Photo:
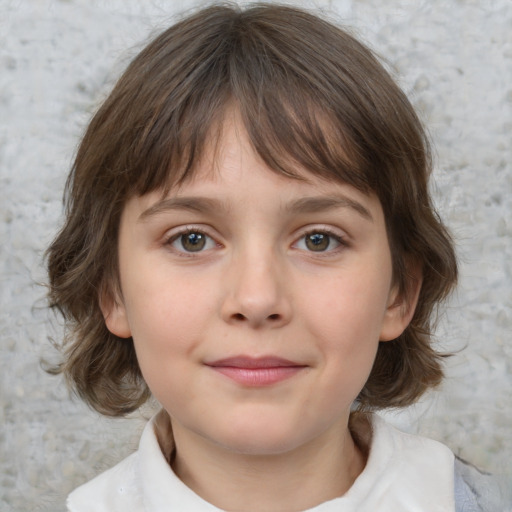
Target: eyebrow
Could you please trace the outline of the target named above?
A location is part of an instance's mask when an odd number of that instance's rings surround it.
[[[373,221],[373,218],[369,210],[359,202],[348,197],[335,195],[336,196],[308,197],[301,198],[286,206],[286,210],[295,213],[314,213],[326,211],[339,208],[350,208],[367,220]]]
[[[345,196],[337,196],[308,197],[300,198],[285,206],[285,211],[292,213],[316,213],[341,208],[350,208],[368,221],[374,221],[370,211],[359,202]],[[175,197],[165,199],[156,203],[141,213],[138,220],[143,222],[156,215],[174,210],[186,210],[194,212],[207,214],[228,209],[224,203],[214,199],[199,197]]]
[[[210,213],[214,211],[219,211],[219,209],[225,209],[222,203],[213,199],[198,197],[175,197],[165,199],[156,203],[141,213],[138,220],[143,222],[156,215],[174,210],[186,210],[201,213]]]

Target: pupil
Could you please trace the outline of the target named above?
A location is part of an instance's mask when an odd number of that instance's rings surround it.
[[[308,235],[306,239],[306,245],[310,250],[317,251],[324,251],[328,248],[329,244],[329,236],[321,233],[313,233],[315,234]]]
[[[188,251],[192,252],[199,251],[204,248],[206,240],[204,235],[200,233],[189,233],[182,236],[182,244],[184,248]]]

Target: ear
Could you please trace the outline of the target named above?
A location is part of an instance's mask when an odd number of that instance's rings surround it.
[[[119,293],[104,289],[100,294],[99,303],[104,319],[106,326],[111,333],[121,338],[131,338],[131,330],[129,325],[125,306]]]
[[[422,273],[420,265],[416,263],[407,265],[407,277],[406,290],[402,293],[398,290],[398,286],[394,285],[391,289],[380,335],[380,341],[390,341],[399,337],[407,327],[412,320],[418,300],[422,284]]]

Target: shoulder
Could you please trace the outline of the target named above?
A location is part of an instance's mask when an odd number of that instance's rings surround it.
[[[448,447],[436,441],[416,435],[407,434],[395,429],[377,416],[373,416],[372,424],[376,441],[393,447],[393,451],[400,457],[404,456],[408,461],[422,467],[422,485],[426,484],[433,475],[443,475],[441,479],[447,482],[452,482],[453,496],[455,504],[455,512],[512,512],[511,504],[505,505],[508,500],[505,496],[507,492],[505,486],[501,486],[498,478],[477,468],[471,464],[455,456]],[[423,471],[430,466],[429,477]],[[409,466],[408,471],[413,472],[413,468]],[[435,494],[435,489],[431,488],[431,492]]]
[[[371,416],[372,436],[371,448],[379,452],[388,451],[394,460],[399,460],[404,464],[409,462],[414,465],[437,473],[443,468],[445,472],[453,475],[454,460],[454,456],[451,450],[443,444],[435,440],[414,434],[410,434],[402,431],[396,428],[387,422],[378,415],[374,414]]]
[[[142,501],[141,483],[138,474],[138,453],[134,453],[112,468],[99,475],[92,480],[74,490],[68,497],[67,506],[69,512],[127,512],[143,510]]]
[[[69,496],[67,502],[68,512],[139,512],[143,510],[197,510],[192,507],[183,506],[183,501],[191,493],[175,475],[168,462],[174,446],[169,416],[163,411],[159,411],[146,425],[140,439],[138,450],[115,466],[73,491]]]
[[[152,511],[198,511],[211,512],[219,510],[200,498],[183,483],[174,473],[169,463],[174,447],[171,424],[168,415],[162,410],[149,421],[143,431],[137,451],[114,467],[75,490],[68,498],[68,512],[139,512],[143,510]]]
[[[454,455],[447,447],[440,443],[423,437],[402,432],[392,426],[379,416],[374,414],[366,414],[362,416],[354,415],[351,427],[357,445],[367,447],[368,458],[365,468],[345,497],[356,503],[354,510],[373,510],[398,512],[414,510],[427,510],[431,512],[454,511]]]

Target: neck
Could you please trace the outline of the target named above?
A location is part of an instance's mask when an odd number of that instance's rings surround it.
[[[224,510],[249,512],[265,510],[269,512],[286,510],[291,512],[303,510],[343,495],[351,486],[364,467],[365,457],[355,444],[349,431],[347,421],[328,431],[323,436],[288,452],[269,455],[259,455],[238,453],[215,444],[196,434],[192,434],[173,422],[173,428],[176,446],[176,454],[173,464],[174,471],[183,482],[197,494],[213,505]]]

